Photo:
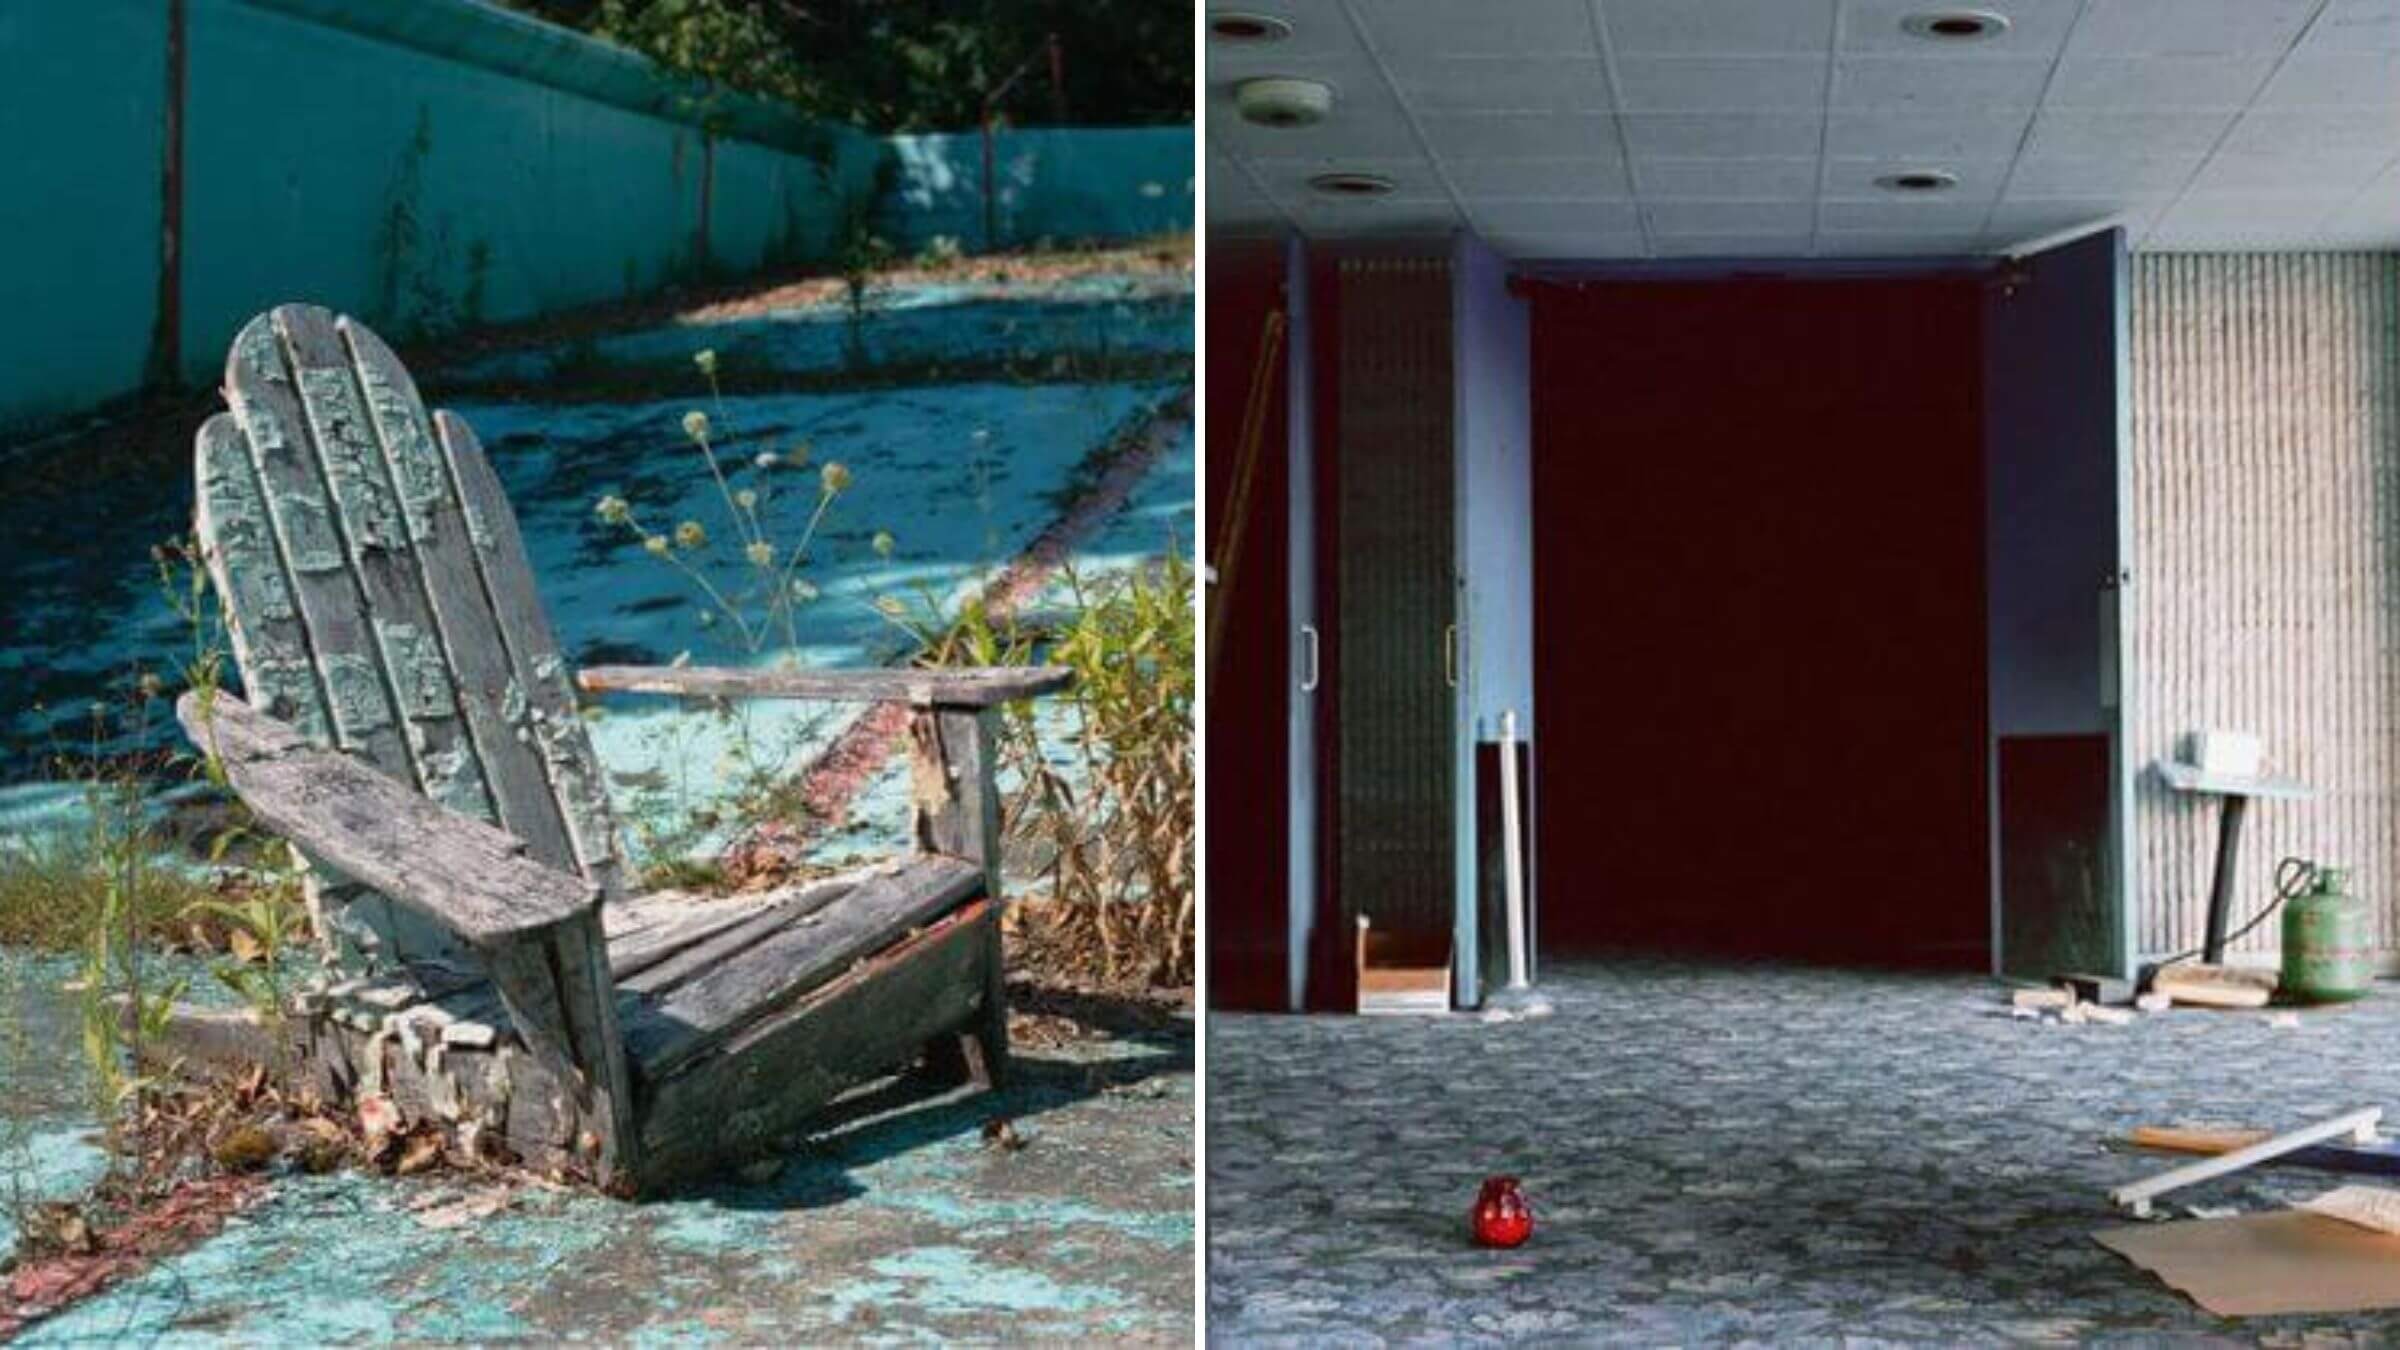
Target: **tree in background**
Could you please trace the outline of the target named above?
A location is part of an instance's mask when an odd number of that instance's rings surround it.
[[[984,96],[1029,60],[1035,62],[998,111],[1011,124],[1127,125],[1189,122],[1193,115],[1193,10],[1188,0],[503,0],[512,7],[642,53],[664,66],[710,84],[786,101],[811,112],[883,131],[961,130],[981,125]],[[1052,33],[1060,43],[1064,96],[1054,98],[1043,48]]]

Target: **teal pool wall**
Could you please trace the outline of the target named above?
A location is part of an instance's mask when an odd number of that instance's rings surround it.
[[[1028,129],[999,132],[994,138],[993,183],[997,207],[986,224],[982,135],[973,131],[891,137],[895,179],[878,206],[878,230],[906,250],[923,249],[939,236],[955,240],[968,253],[1048,242],[1064,244],[1134,239],[1192,229],[1195,203],[1195,140],[1191,126],[1122,128]]]
[[[946,233],[976,251],[983,237],[953,223],[982,213],[936,166],[965,153],[967,189],[980,194],[980,137],[886,137],[736,95],[698,96],[638,56],[476,0],[185,0],[177,323],[161,325],[170,90],[170,0],[0,4],[0,141],[11,163],[11,191],[0,195],[0,290],[15,301],[0,318],[0,438],[21,438],[143,388],[152,370],[170,367],[188,384],[214,384],[227,340],[255,312],[300,298],[361,316],[397,340],[644,294],[703,275],[737,276],[829,258],[857,220],[911,251]],[[1120,239],[1190,226],[1191,128],[1009,132],[1001,139],[1008,242]]]

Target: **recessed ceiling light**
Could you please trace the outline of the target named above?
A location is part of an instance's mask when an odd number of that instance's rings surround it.
[[[1907,16],[1902,22],[1903,30],[1915,36],[1936,41],[1978,41],[1998,36],[2009,28],[2011,22],[2005,15],[1985,10],[1962,9],[1925,12]]]
[[[1230,43],[1273,43],[1289,37],[1293,29],[1288,22],[1275,16],[1250,11],[1213,11],[1209,17],[1209,31],[1214,38]]]
[[[1393,192],[1395,185],[1391,179],[1375,174],[1352,172],[1331,172],[1312,177],[1308,183],[1315,191],[1329,196],[1358,199],[1381,197]]]
[[[1958,182],[1956,175],[1943,170],[1912,170],[1880,176],[1875,181],[1877,186],[1890,191],[1902,193],[1927,193],[1943,191],[1955,187]]]

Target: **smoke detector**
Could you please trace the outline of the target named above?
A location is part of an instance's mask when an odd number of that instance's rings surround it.
[[[1333,108],[1334,92],[1331,86],[1318,81],[1293,77],[1264,77],[1244,81],[1233,88],[1236,109],[1244,120],[1257,125],[1278,128],[1306,127],[1322,121]]]

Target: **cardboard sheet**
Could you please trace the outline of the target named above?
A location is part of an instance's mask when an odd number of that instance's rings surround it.
[[[2400,1235],[2400,1191],[2387,1187],[2348,1184],[2299,1203],[2298,1208],[2344,1221],[2369,1230]]]
[[[2140,1225],[2099,1231],[2094,1239],[2152,1273],[2214,1314],[2230,1316],[2294,1313],[2330,1313],[2400,1308],[2400,1235],[2381,1233],[2312,1212],[2289,1210],[2229,1218]]]

